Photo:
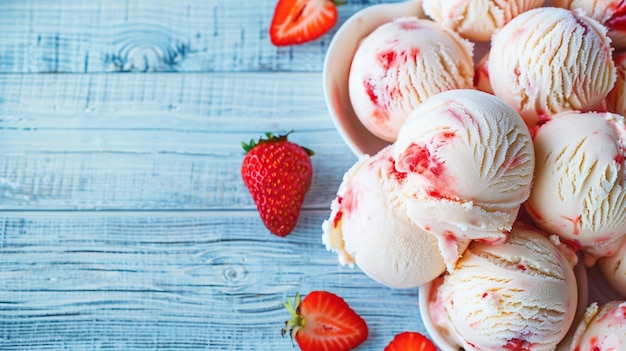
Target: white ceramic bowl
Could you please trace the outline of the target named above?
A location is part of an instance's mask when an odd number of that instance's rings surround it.
[[[338,131],[353,152],[357,155],[367,154],[372,155],[389,144],[371,133],[362,125],[352,108],[348,92],[348,79],[351,62],[361,40],[379,26],[399,17],[416,16],[424,19],[421,0],[411,0],[399,3],[381,4],[367,7],[354,14],[338,29],[331,42],[327,51],[323,68],[323,77],[324,95],[328,109]]]

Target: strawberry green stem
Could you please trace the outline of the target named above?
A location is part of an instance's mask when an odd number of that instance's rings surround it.
[[[242,141],[242,147],[246,153],[253,149],[257,145],[265,143],[277,142],[286,141],[288,140],[288,135],[292,133],[293,129],[285,134],[283,134],[276,136],[269,132],[265,132],[265,138],[261,138],[257,141],[252,139],[247,143]],[[309,156],[313,156],[315,154],[313,150],[302,146],[300,146]]]
[[[305,325],[305,320],[298,312],[298,307],[301,301],[301,295],[297,292],[293,304],[290,298],[283,304],[291,316],[290,320],[286,321],[285,326],[280,333],[284,337],[288,332],[292,341],[297,332]]]

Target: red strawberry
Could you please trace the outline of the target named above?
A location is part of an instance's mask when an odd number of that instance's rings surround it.
[[[421,334],[416,332],[402,332],[394,337],[394,339],[385,347],[384,351],[437,351],[437,348],[435,346],[428,338]]]
[[[280,236],[287,236],[294,228],[298,219],[305,195],[309,189],[312,179],[313,168],[310,159],[313,152],[287,140],[287,134],[278,136],[267,133],[267,139],[261,139],[257,142],[251,140],[249,144],[242,143],[243,148],[247,152],[242,164],[241,173],[244,182],[253,198],[262,220],[267,228],[274,234]]]
[[[298,344],[302,351],[348,351],[356,347],[366,340],[368,336],[368,328],[366,322],[340,297],[332,293],[324,291],[311,291],[302,301],[299,294],[296,294],[294,305],[289,298],[284,305],[291,314],[293,319],[286,322],[286,326],[282,331],[283,337],[288,333]]]
[[[338,17],[338,12],[336,6],[345,3],[335,0],[278,0],[270,27],[269,31],[271,42],[277,46],[283,46],[303,43],[317,39],[327,32],[336,24]]]

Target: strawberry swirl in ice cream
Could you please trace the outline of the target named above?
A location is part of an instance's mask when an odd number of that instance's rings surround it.
[[[571,347],[569,351],[617,351],[626,350],[626,301],[618,300],[614,300],[600,306],[596,303],[592,303],[587,309],[584,319],[577,327]]]
[[[363,40],[356,51],[351,65],[349,77],[349,93],[353,108],[361,123],[372,133],[380,138],[390,142],[394,141],[401,126],[411,111],[427,98],[440,92],[457,88],[471,88],[473,84],[473,74],[472,45],[451,30],[447,29],[432,21],[413,17],[405,17],[382,25],[376,29]]]
[[[399,200],[397,192],[404,182],[405,175],[395,170],[392,155],[392,147],[388,146],[373,156],[363,156],[344,176],[343,180],[331,205],[331,218],[323,223],[323,241],[327,249],[337,252],[342,265],[357,266],[371,278],[387,286],[395,288],[405,288],[414,287],[427,283],[445,270],[443,258],[438,252],[438,243],[436,237],[411,222],[407,214],[405,205]]]
[[[323,223],[323,241],[327,248],[338,253],[340,264],[357,265],[370,277],[390,287],[410,287],[426,284],[444,271],[444,263],[451,269],[472,239],[493,243],[504,241],[515,220],[521,205],[529,196],[534,164],[534,155],[531,137],[520,116],[510,107],[494,96],[477,90],[457,89],[440,93],[426,100],[411,115],[400,131],[398,140],[373,156],[364,156],[346,173],[331,207],[331,217]]]
[[[402,128],[394,145],[394,156],[397,171],[406,173],[406,182],[400,190],[411,220],[425,230],[434,234],[439,238],[440,248],[447,262],[452,265],[457,259],[457,251],[449,243],[467,239],[494,243],[502,242],[511,228],[521,204],[529,197],[535,160],[531,137],[520,116],[509,106],[493,95],[475,90],[457,89],[435,95],[416,108]]]

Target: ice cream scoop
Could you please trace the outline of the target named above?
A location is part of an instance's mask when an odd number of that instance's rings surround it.
[[[612,44],[615,48],[622,49],[626,48],[626,2],[622,0],[555,0],[553,5],[576,11],[584,14],[595,19],[608,28],[608,35],[612,40]]]
[[[624,116],[610,113],[567,111],[554,116],[551,120],[538,128],[534,137],[536,164],[532,190],[529,198],[525,205],[526,210],[538,226],[551,233],[559,235],[563,241],[584,252],[586,265],[591,266],[598,257],[609,256],[615,253],[625,240],[626,228],[626,186],[624,157],[626,153],[626,129]]]
[[[454,268],[432,285],[427,303],[428,315],[440,335],[444,335],[455,345],[467,351],[474,350],[554,350],[566,335],[575,317],[578,300],[577,283],[573,268],[567,259],[547,237],[530,227],[515,225],[506,241],[500,245],[472,242]]]
[[[620,300],[614,300],[601,305],[594,302],[588,307],[583,321],[577,326],[571,346],[569,351],[626,350],[626,301]]]
[[[477,240],[494,243],[503,241],[515,220],[520,206],[529,196],[535,160],[531,137],[520,116],[509,106],[493,95],[476,90],[457,89],[440,93],[428,99],[415,109],[403,126],[394,145],[394,156],[396,170],[405,174],[406,179],[400,192],[411,220],[425,230],[434,234],[439,238],[440,248],[447,263],[452,264],[458,259],[456,247],[449,244],[459,240]]]
[[[562,8],[550,7],[542,7],[529,10],[515,17],[493,36],[488,67],[491,86],[495,94],[516,109],[524,119],[529,128],[533,129],[539,122],[547,120],[556,113],[568,110],[592,110],[603,102],[615,81],[615,68],[611,57],[612,49],[604,27],[594,19]]]
[[[389,287],[396,288],[404,288],[415,287],[429,282],[445,270],[443,258],[439,253],[437,238],[409,221],[405,208],[396,195],[397,189],[402,184],[404,177],[394,169],[391,146],[388,146],[373,156],[363,156],[345,175],[331,206],[331,217],[323,223],[323,234],[322,239],[327,249],[337,252],[342,265],[357,266],[371,278]]]
[[[625,52],[621,52],[614,55],[614,60],[616,68],[617,76],[613,89],[608,94],[606,101],[608,111],[619,114],[626,117],[626,50]]]
[[[422,102],[431,96],[443,91],[460,88],[469,88],[473,86],[474,65],[472,55],[473,48],[469,41],[464,40],[456,33],[432,21],[415,17],[403,17],[381,25],[361,41],[352,61],[348,80],[351,105],[362,124],[371,132],[380,138],[389,142],[395,141],[399,130],[409,114]]]
[[[503,26],[514,17],[521,13],[530,9],[538,7],[544,4],[546,0],[507,0],[503,1],[485,0],[423,0],[423,6],[425,14],[443,25],[456,31],[464,37],[471,40],[480,41],[489,41],[492,34]]]

